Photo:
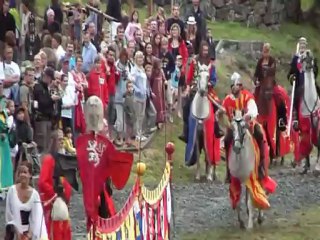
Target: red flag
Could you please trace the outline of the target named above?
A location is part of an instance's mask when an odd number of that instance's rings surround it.
[[[87,218],[94,221],[98,218],[99,194],[103,191],[105,183],[108,177],[111,177],[111,179],[116,188],[120,189],[124,187],[129,177],[133,161],[133,154],[118,152],[110,141],[105,137],[101,135],[95,135],[91,134],[85,134],[77,138],[77,155],[79,170],[83,188],[83,199],[86,212]]]

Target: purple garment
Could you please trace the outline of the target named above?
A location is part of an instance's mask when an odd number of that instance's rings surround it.
[[[16,6],[16,1],[14,0],[10,0],[9,5],[10,10],[11,8],[15,8]]]

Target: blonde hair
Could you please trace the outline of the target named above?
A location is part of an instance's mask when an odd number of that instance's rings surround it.
[[[269,50],[271,49],[271,47],[270,43],[264,43],[263,48],[265,48]]]
[[[138,51],[135,53],[134,60],[135,58],[135,62],[138,57],[142,57],[143,59],[144,55],[142,51]]]
[[[173,29],[173,28],[177,28],[178,30],[179,36],[181,34],[181,30],[180,26],[176,23],[172,24],[172,25],[170,29],[170,34],[171,32]]]

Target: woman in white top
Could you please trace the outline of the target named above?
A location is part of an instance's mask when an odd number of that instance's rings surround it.
[[[125,31],[125,35],[128,41],[130,41],[134,40],[134,34],[138,28],[142,33],[142,28],[140,23],[139,22],[139,15],[138,11],[134,10],[132,13],[130,21],[127,26]]]
[[[65,130],[68,126],[69,127],[73,129],[73,115],[72,111],[76,104],[77,98],[75,90],[76,89],[72,86],[68,85],[68,75],[62,74],[61,79],[61,86],[63,91],[62,104],[62,108],[61,113],[63,129]]]
[[[30,186],[31,177],[32,177],[31,171],[32,167],[30,163],[22,163],[18,169],[18,183],[10,187],[8,193],[6,201],[6,237],[14,236],[19,240],[47,240],[48,238],[42,207],[39,194],[35,189]]]

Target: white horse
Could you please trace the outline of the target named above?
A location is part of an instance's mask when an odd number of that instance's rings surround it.
[[[207,96],[208,90],[208,86],[210,74],[210,66],[203,64],[198,63],[197,68],[198,66],[198,74],[199,76],[197,80],[197,86],[196,84],[197,91],[192,102],[191,107],[191,112],[192,116],[196,119],[197,123],[196,140],[195,148],[196,148],[198,158],[197,159],[196,174],[195,179],[199,182],[201,177],[200,168],[200,154],[203,149],[206,155],[205,157],[206,165],[206,175],[207,181],[213,181],[213,174],[215,177],[215,170],[212,165],[208,160],[206,152],[204,134],[204,127],[203,122],[209,117],[211,104]]]
[[[249,179],[251,174],[255,169],[255,151],[252,139],[252,136],[245,121],[244,122],[242,111],[236,110],[234,114],[234,117],[231,123],[231,127],[233,134],[233,140],[232,151],[230,151],[229,160],[228,158],[229,164],[230,174],[235,178],[239,179],[241,183],[246,189],[245,197],[246,201],[245,200],[247,211],[248,217],[248,221],[247,228],[252,230],[253,226],[253,212],[254,208],[252,199],[251,194],[246,184],[247,180]],[[241,217],[241,199],[240,199],[236,208],[239,223],[241,228],[245,228],[245,224]],[[260,225],[263,221],[263,214],[262,210],[259,210],[258,222]]]
[[[308,50],[301,56],[304,74],[303,96],[301,104],[301,114],[305,117],[310,117],[312,130],[317,132],[318,140],[317,144],[315,144],[318,150],[318,154],[315,169],[315,173],[318,174],[320,173],[320,162],[319,164],[320,156],[320,134],[318,126],[319,126],[319,118],[320,102],[318,94],[316,88],[314,70],[314,59],[310,50]],[[306,162],[304,167],[304,171],[301,173],[306,173],[310,168],[311,163],[310,162],[310,156],[306,156]]]

